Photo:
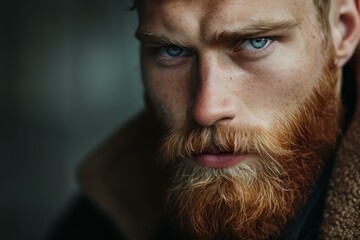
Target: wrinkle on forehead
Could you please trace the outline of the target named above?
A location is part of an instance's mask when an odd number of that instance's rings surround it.
[[[274,0],[270,1],[258,0],[142,0],[142,9],[139,13],[140,20],[148,20],[148,17],[158,17],[158,13],[166,14],[166,17],[172,18],[176,17],[175,21],[183,17],[187,17],[190,11],[198,16],[196,17],[206,22],[213,19],[225,18],[238,18],[238,20],[247,20],[256,17],[261,13],[262,14],[275,16],[281,14],[281,9],[286,9],[294,14],[296,13],[299,15],[304,16],[304,10],[310,10],[304,5],[308,5],[313,2],[310,0],[301,1],[295,0]],[[145,17],[150,14],[154,16]]]
[[[250,4],[257,4],[260,8],[262,4],[268,2],[263,0],[137,0],[140,2],[139,6],[143,6],[145,5],[150,6],[159,7],[166,4],[170,4],[174,6],[171,7],[177,9],[175,8],[183,7],[185,3],[185,5],[194,7],[195,4],[203,8],[212,9],[217,9],[223,5],[242,5],[247,7]],[[280,1],[271,1],[271,4],[277,4],[277,2],[281,4],[290,4],[294,6],[298,5],[309,4],[310,2],[313,7],[313,0],[304,0],[300,1],[296,0],[282,0]]]
[[[179,40],[192,42],[210,38],[216,33],[240,31],[240,30],[252,28],[253,32],[255,27],[260,29],[264,26],[282,22],[286,24],[301,23],[303,19],[308,18],[311,14],[315,20],[316,15],[310,13],[312,9],[309,4],[311,0],[304,1],[292,0],[273,0],[269,1],[261,0],[147,0],[145,6],[145,11],[140,14],[140,22],[139,29],[143,31],[149,29],[154,33],[160,35],[165,35],[168,37],[174,37]]]

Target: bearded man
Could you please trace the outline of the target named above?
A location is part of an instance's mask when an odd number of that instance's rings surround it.
[[[346,78],[342,76],[342,69],[352,56],[360,37],[360,0],[274,0],[270,1],[252,0],[138,0],[134,5],[139,17],[139,26],[135,34],[141,44],[142,75],[146,93],[147,109],[112,138],[80,168],[80,181],[86,193],[114,222],[116,230],[110,230],[115,235],[127,239],[360,239],[360,165],[358,113],[355,103],[353,73],[350,69]],[[68,237],[85,235],[74,226]],[[87,214],[97,208],[93,206],[87,208]],[[87,239],[95,239],[92,233]],[[90,201],[84,197],[82,203]]]

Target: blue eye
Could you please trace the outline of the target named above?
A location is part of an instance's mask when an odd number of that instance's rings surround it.
[[[173,58],[180,57],[186,55],[188,55],[188,50],[185,49],[174,45],[172,46],[161,47],[159,52],[161,56],[169,58]]]
[[[268,39],[266,38],[254,38],[256,39],[252,39],[251,38],[250,43],[254,48],[259,49],[263,48],[267,45],[268,41]]]
[[[259,50],[267,47],[271,41],[269,38],[264,37],[260,37],[258,38],[252,38],[244,40],[239,48],[239,49],[248,50]]]

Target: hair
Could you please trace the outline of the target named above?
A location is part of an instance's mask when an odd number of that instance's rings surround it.
[[[324,29],[325,36],[330,32],[329,13],[330,15],[331,0],[313,0],[313,2],[317,12],[317,16],[320,23]]]

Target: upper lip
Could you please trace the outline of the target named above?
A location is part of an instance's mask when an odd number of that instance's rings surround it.
[[[207,147],[202,151],[195,154],[195,155],[208,154],[251,154],[257,152],[255,151],[250,151],[252,150],[246,151],[242,151],[238,152],[228,148],[224,147],[216,147],[218,146],[211,144],[213,145],[211,145]]]
[[[207,148],[203,151],[200,154],[199,152],[199,156],[201,154],[218,154],[229,153],[233,153],[230,151],[226,151],[222,150],[217,147],[213,145],[211,145],[211,146]]]

